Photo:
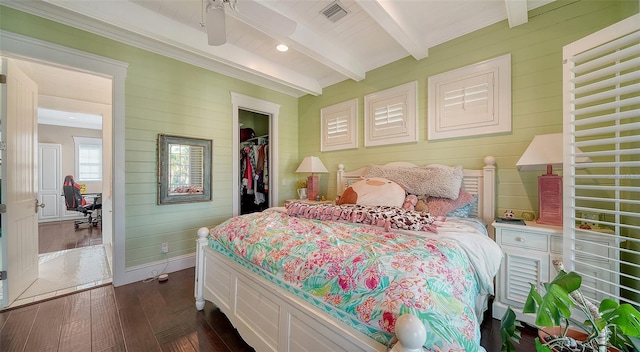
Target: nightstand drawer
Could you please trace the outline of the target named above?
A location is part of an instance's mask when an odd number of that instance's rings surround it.
[[[525,231],[520,231],[509,229],[505,229],[501,232],[500,245],[504,245],[528,249],[532,249],[540,251],[548,251],[548,236],[541,234],[534,233]]]

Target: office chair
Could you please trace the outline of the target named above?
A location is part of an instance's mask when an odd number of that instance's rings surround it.
[[[87,204],[81,193],[81,186],[76,183],[72,175],[67,175],[64,180],[63,189],[66,207],[69,210],[80,212],[84,214],[85,218],[74,221],[74,229],[78,229],[81,224],[88,223],[90,227],[97,227],[101,221],[101,216],[98,211],[101,210],[101,197],[99,196],[95,198],[93,204]],[[95,211],[98,215],[94,215]]]

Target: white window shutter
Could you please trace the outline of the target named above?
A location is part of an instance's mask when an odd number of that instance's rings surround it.
[[[583,290],[588,296],[598,299],[609,297],[624,303],[636,303],[640,301],[640,182],[640,83],[640,14],[629,18],[566,46],[563,53],[564,115],[564,138],[566,147],[564,155],[564,226],[563,259],[568,270],[574,270],[583,276]],[[587,162],[576,164],[576,160],[586,158]]]
[[[353,99],[321,109],[321,151],[326,151],[346,149],[357,148],[357,128],[357,107],[358,99]]]
[[[510,54],[502,56],[428,77],[428,139],[432,140],[498,133],[511,131],[511,65]]]
[[[369,95],[365,96],[365,146],[372,146],[394,144],[412,142],[416,142],[418,137],[417,132],[417,80],[403,85]]]

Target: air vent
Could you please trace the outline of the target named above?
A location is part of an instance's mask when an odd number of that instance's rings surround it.
[[[331,4],[322,10],[321,13],[334,23],[341,19],[348,14],[347,10],[337,1],[336,1]]]

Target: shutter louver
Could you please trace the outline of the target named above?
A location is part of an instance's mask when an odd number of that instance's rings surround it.
[[[583,276],[583,291],[587,296],[598,299],[610,297],[622,302],[637,304],[640,300],[640,79],[640,33],[636,14],[635,24],[627,27],[633,30],[608,30],[618,24],[601,31],[605,34],[585,38],[580,45],[573,44],[565,48],[565,82],[568,93],[564,100],[570,107],[565,126],[565,135],[570,141],[568,154],[565,158],[565,180],[569,181],[565,191],[565,200],[570,210],[565,212],[565,229],[574,236],[565,236],[564,249],[565,264],[569,262],[568,258],[573,258],[573,268]],[[575,160],[580,157],[588,157],[591,161],[576,165]]]
[[[191,146],[190,151],[189,166],[190,184],[196,186],[202,186],[204,182],[203,177],[204,173],[202,168],[204,164],[203,155],[203,148]]]
[[[337,117],[328,119],[328,124],[327,129],[328,138],[331,139],[344,138],[348,136],[349,128],[349,122],[348,117],[344,116]]]

